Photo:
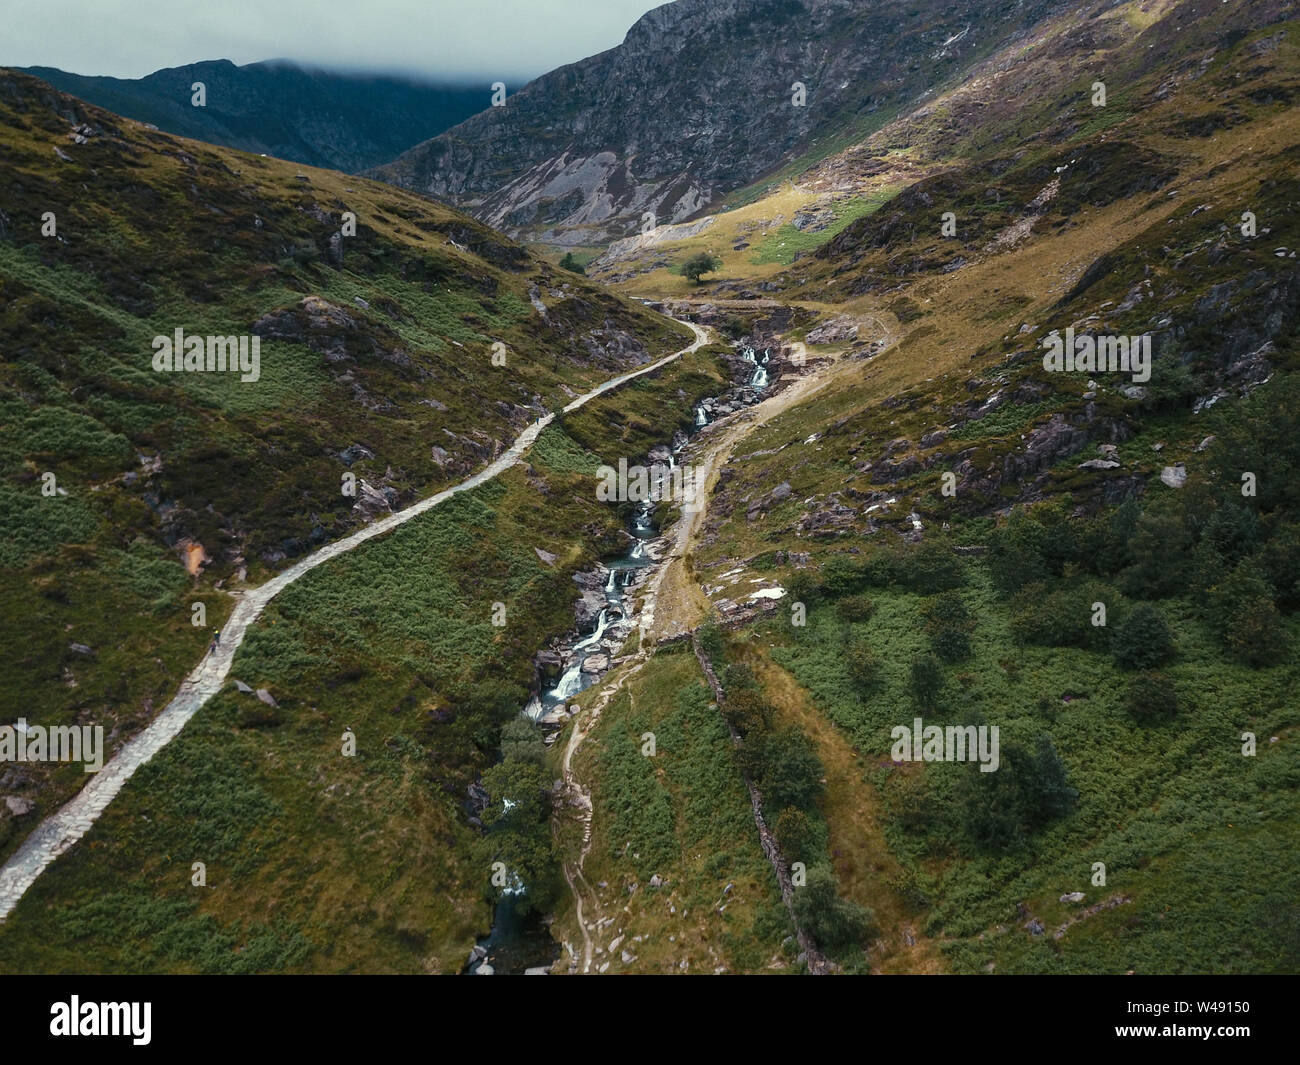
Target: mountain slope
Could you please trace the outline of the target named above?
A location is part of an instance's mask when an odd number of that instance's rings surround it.
[[[936,946],[948,968],[965,973],[1294,972],[1300,955],[1300,804],[1294,688],[1300,625],[1297,405],[1300,398],[1300,189],[1295,178],[1299,148],[1300,34],[1291,4],[1169,0],[1085,7],[1062,15],[864,142],[794,175],[794,188],[765,189],[700,232],[629,244],[594,265],[631,292],[677,295],[704,320],[773,347],[773,378],[816,374],[827,382],[817,396],[754,427],[719,479],[698,538],[680,549],[730,636],[725,661],[761,674],[768,710],[749,710],[750,719],[777,718],[793,685],[862,760],[858,773],[825,774],[827,794],[767,817],[828,821],[827,834],[795,833],[795,854],[833,871],[855,900],[895,919],[845,953],[881,972],[925,969]],[[893,731],[914,722],[998,726],[1004,760],[996,774],[970,766],[900,758]],[[1059,372],[1044,367],[1045,337],[1070,328],[1080,337],[1149,336],[1151,377],[1103,367]],[[668,269],[712,243],[724,264],[698,287]],[[784,301],[816,320],[774,339],[758,322]],[[879,840],[887,855],[854,853],[855,828]],[[758,583],[786,592],[767,610],[751,598]],[[885,882],[870,883],[884,863],[900,866]],[[1108,87],[1104,106],[1091,103],[1095,80]],[[793,340],[809,346],[804,366],[794,360]],[[871,199],[855,219],[845,205]]]
[[[406,149],[470,117],[489,104],[488,87],[415,81],[397,77],[330,72],[304,68],[286,61],[261,62],[238,66],[224,59],[162,69],[140,79],[84,76],[47,67],[25,68],[31,74],[72,95],[123,116],[154,125],[167,132],[225,146],[353,173],[391,160]],[[192,105],[192,85],[198,81],[206,87],[205,106]]]
[[[1014,4],[976,0],[940,4],[929,0],[887,0],[869,5],[850,0],[680,0],[651,11],[635,24],[620,47],[544,75],[494,107],[374,171],[376,177],[462,205],[495,226],[548,243],[602,244],[635,231],[647,211],[661,223],[689,218],[731,191],[810,150],[828,150],[830,138],[859,138],[928,89],[958,74],[972,62],[1063,5],[1052,0]],[[793,83],[803,83],[807,101],[795,107]]]
[[[0,72],[0,132],[5,142],[0,216],[0,530],[0,594],[6,645],[3,716],[57,725],[89,715],[120,743],[163,706],[231,605],[224,589],[271,576],[310,548],[448,484],[490,461],[524,426],[584,388],[681,346],[679,327],[570,275],[559,277],[516,245],[462,216],[386,186],[177,139],[80,103],[19,72]],[[158,372],[155,340],[179,330],[188,336],[240,337],[261,349],[255,372]],[[28,795],[38,817],[81,783],[65,766],[41,764],[4,773],[0,787]],[[0,819],[0,849],[9,850],[21,831],[9,816]],[[342,236],[344,211],[356,214],[356,236]],[[543,638],[520,626],[520,645]],[[207,621],[193,624],[198,603]]]

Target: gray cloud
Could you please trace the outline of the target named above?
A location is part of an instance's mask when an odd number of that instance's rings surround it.
[[[225,57],[239,64],[283,57],[310,65],[371,71],[401,71],[436,78],[483,78],[519,81],[617,45],[638,16],[660,4],[652,0],[366,0],[352,5],[327,0],[29,0],[0,0],[0,66],[54,66],[80,74],[138,78],[160,68]]]

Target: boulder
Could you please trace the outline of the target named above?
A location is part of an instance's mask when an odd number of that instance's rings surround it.
[[[1172,488],[1179,489],[1185,485],[1187,478],[1187,473],[1183,464],[1176,464],[1172,466],[1163,467],[1160,476],[1161,482]]]
[[[278,707],[278,704],[266,688],[260,688],[256,690],[256,697],[265,704],[272,707]]]
[[[35,806],[34,802],[21,796],[10,795],[5,797],[5,804],[9,811],[15,817],[23,817],[31,813]]]

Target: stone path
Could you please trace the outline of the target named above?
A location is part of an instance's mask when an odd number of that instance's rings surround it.
[[[181,685],[177,695],[148,727],[131,739],[62,808],[39,824],[0,869],[0,923],[8,916],[42,872],[87,833],[135,771],[171,741],[207,700],[221,690],[236,652],[248,628],[276,594],[314,568],[430,510],[455,495],[473,489],[515,465],[555,416],[552,412],[521,432],[509,449],[488,466],[462,482],[384,518],[343,539],[323,547],[256,588],[243,592],[223,629],[220,647],[208,653]],[[708,342],[707,332],[694,324],[683,322],[696,334],[693,344],[643,368],[611,379],[563,407],[565,414],[635,378],[657,370]]]

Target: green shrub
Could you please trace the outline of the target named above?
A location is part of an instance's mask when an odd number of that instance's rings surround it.
[[[744,736],[765,730],[769,727],[772,717],[772,708],[756,688],[743,688],[737,691],[728,690],[724,706],[725,715],[729,723]]]
[[[827,845],[827,828],[824,821],[794,807],[786,807],[777,815],[773,824],[773,834],[787,864],[800,860],[809,866],[824,861]]]
[[[969,658],[971,654],[971,647],[969,634],[961,628],[950,627],[937,630],[929,634],[929,641],[932,651],[945,662],[953,663]]]
[[[1187,580],[1185,557],[1193,541],[1179,513],[1147,509],[1138,521],[1129,545],[1132,563],[1118,578],[1123,593],[1136,597],[1159,598],[1179,593],[1185,587]]]
[[[788,806],[810,808],[823,791],[824,768],[811,742],[803,732],[794,726],[782,730],[756,735],[745,744],[749,767],[762,791],[765,805],[778,809]]]
[[[943,673],[941,664],[937,658],[932,655],[924,655],[913,662],[910,675],[912,693],[918,705],[924,709],[932,709],[936,706],[938,698],[943,686]]]
[[[846,554],[833,556],[826,561],[821,570],[821,579],[826,592],[833,597],[838,598],[852,595],[864,587],[867,581],[867,573],[862,562]]]
[[[1116,663],[1126,669],[1151,669],[1171,659],[1176,651],[1172,635],[1160,612],[1149,604],[1144,603],[1136,606],[1115,630],[1112,642],[1112,655]]]
[[[853,947],[860,947],[878,934],[875,916],[872,911],[853,902],[839,897],[834,873],[825,864],[808,868],[806,885],[795,888],[794,899],[795,914],[799,923],[828,954],[834,955]]]
[[[733,663],[727,665],[722,672],[721,682],[729,700],[735,692],[755,690],[760,688],[751,668],[743,663]]]
[[[864,622],[870,620],[876,610],[876,606],[873,600],[866,596],[858,594],[845,597],[836,604],[837,613],[841,620],[848,622]]]
[[[849,647],[845,655],[845,665],[851,679],[860,691],[869,691],[878,686],[881,680],[880,661],[866,642],[857,642]]]
[[[1277,664],[1285,660],[1288,642],[1282,619],[1273,602],[1271,586],[1257,568],[1248,563],[1240,566],[1225,580],[1210,590],[1209,603],[1211,623],[1223,644],[1234,657],[1255,667]]]
[[[1023,510],[1015,510],[1005,525],[990,534],[987,561],[995,585],[1003,594],[1012,595],[1029,585],[1046,580],[1052,573],[1044,557],[1047,541],[1047,531],[1033,516]]]
[[[901,551],[897,558],[896,580],[903,586],[920,594],[927,595],[961,586],[965,579],[963,566],[960,560],[948,547],[933,541],[925,541],[910,550]]]
[[[501,733],[501,748],[503,760],[508,761],[512,760],[530,762],[538,766],[544,766],[546,758],[546,750],[540,729],[526,717],[518,716],[507,722],[503,727]]]
[[[960,815],[966,835],[980,848],[999,849],[1019,844],[1031,833],[1068,812],[1078,800],[1078,792],[1068,784],[1065,770],[1049,735],[1039,736],[1034,755],[1014,743],[1001,744],[998,770],[985,773],[973,764],[963,767],[958,789]]]
[[[921,610],[925,621],[925,629],[933,652],[946,662],[960,661],[971,655],[970,632],[975,626],[965,602],[959,592],[948,591],[934,598]]]
[[[714,665],[715,671],[722,666],[725,652],[725,645],[722,632],[714,622],[707,622],[699,627],[698,632],[699,644],[704,653]]]

